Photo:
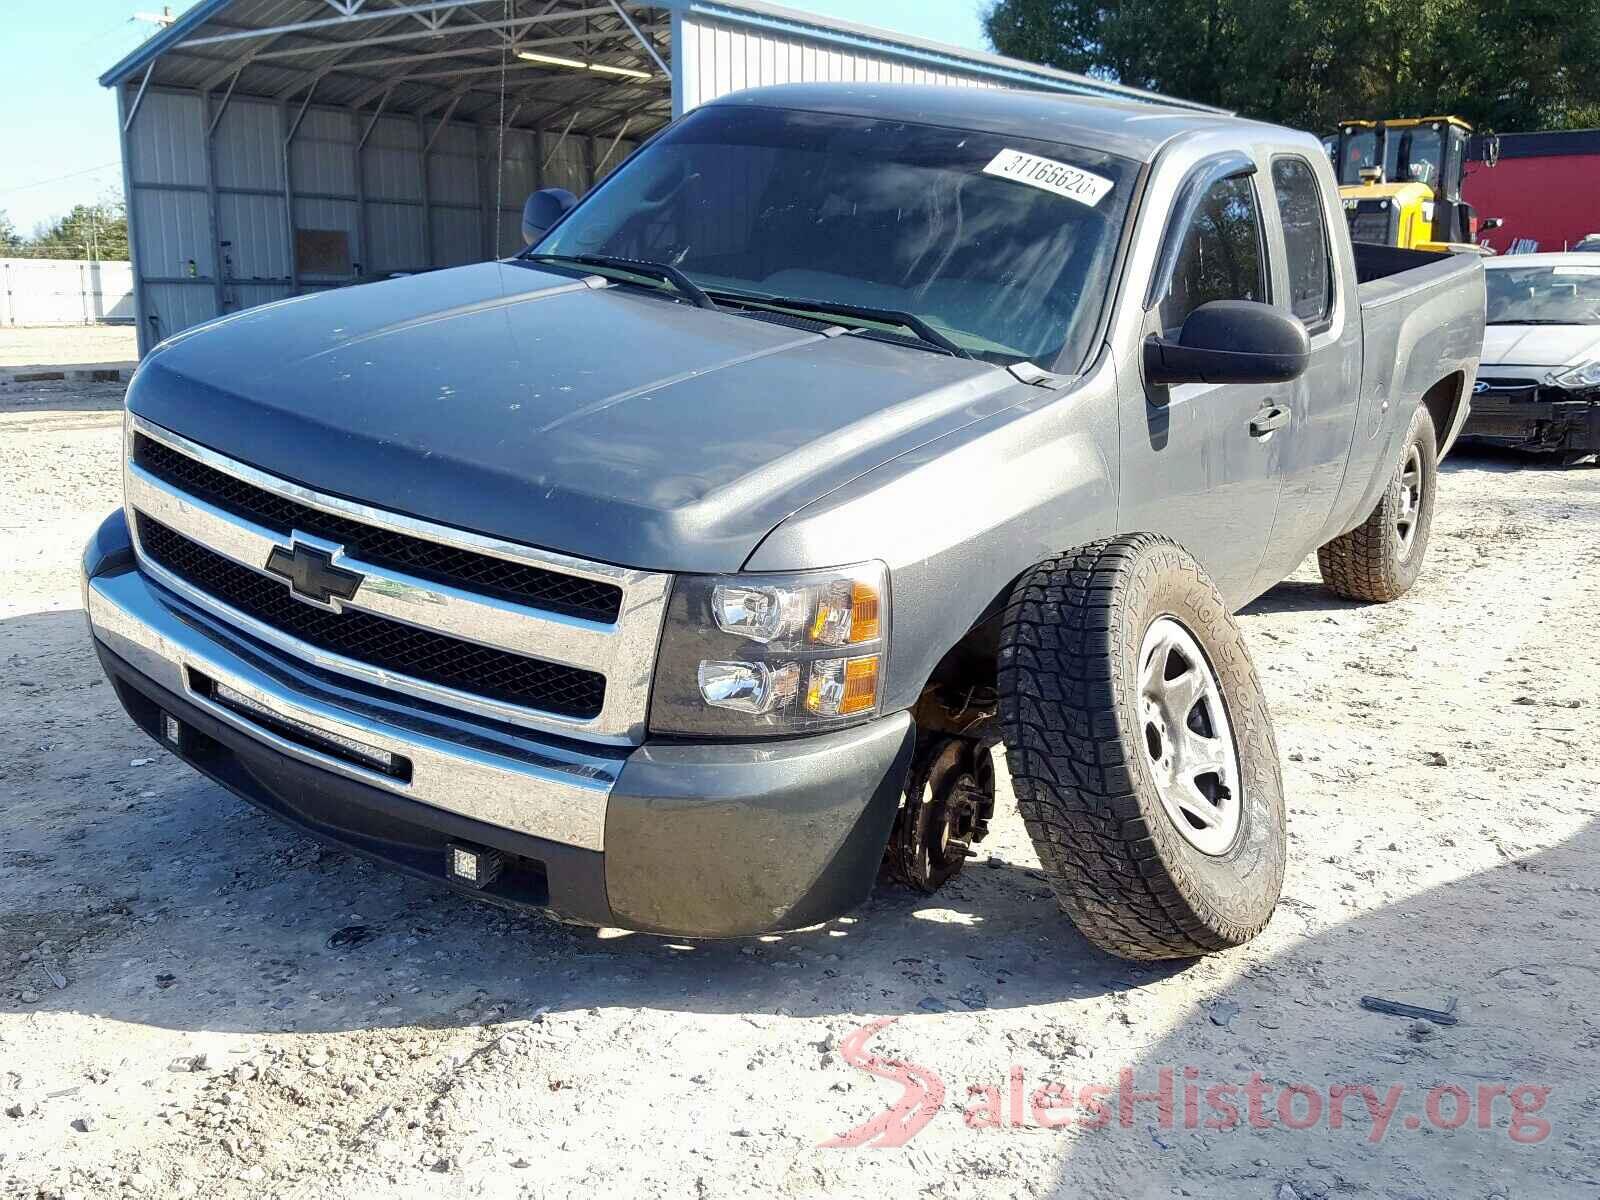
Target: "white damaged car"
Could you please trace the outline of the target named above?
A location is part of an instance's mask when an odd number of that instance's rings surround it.
[[[1482,358],[1464,437],[1528,450],[1558,453],[1567,464],[1591,460],[1600,450],[1600,259],[1585,253],[1546,253],[1486,259],[1487,321]]]

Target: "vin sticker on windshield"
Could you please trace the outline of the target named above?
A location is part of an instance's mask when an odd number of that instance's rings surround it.
[[[983,169],[984,173],[1020,182],[1093,207],[1113,188],[1112,181],[1076,167],[1050,159],[1007,148],[1000,151]]]

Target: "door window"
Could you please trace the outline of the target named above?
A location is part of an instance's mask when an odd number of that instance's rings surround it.
[[[1266,270],[1259,209],[1249,176],[1238,176],[1213,183],[1201,202],[1187,232],[1167,296],[1161,302],[1160,319],[1165,332],[1179,330],[1188,314],[1206,302],[1229,299],[1259,301],[1266,300]]]
[[[1311,166],[1301,158],[1280,158],[1273,161],[1272,174],[1285,240],[1291,311],[1309,326],[1317,325],[1327,317],[1331,308],[1331,269],[1321,193]]]

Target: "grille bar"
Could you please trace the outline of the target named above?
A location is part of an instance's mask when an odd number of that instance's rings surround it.
[[[137,517],[139,547],[158,566],[241,613],[318,648],[415,679],[575,719],[591,719],[604,707],[606,684],[604,675],[481,645],[355,610],[328,612],[297,601],[281,581],[240,565],[141,513]]]
[[[613,584],[565,574],[389,530],[307,505],[232,476],[137,431],[133,438],[133,461],[156,478],[217,508],[284,535],[296,530],[344,545],[349,556],[435,582],[545,610],[608,624],[616,623],[621,608],[621,589]]]

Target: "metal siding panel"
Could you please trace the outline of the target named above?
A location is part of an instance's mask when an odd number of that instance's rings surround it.
[[[366,192],[369,199],[384,200],[408,200],[420,203],[422,196],[420,157],[416,149],[399,148],[369,143],[364,152],[364,161]]]
[[[227,252],[232,264],[224,264],[224,285],[232,286],[233,281],[256,279],[285,279],[291,273],[284,214],[284,198],[280,195],[223,195],[219,197],[219,230],[221,239],[232,243]]]
[[[372,245],[369,254],[371,261],[367,273],[378,278],[396,271],[417,271],[426,265],[422,208],[418,206],[369,202],[369,222]]]
[[[205,181],[205,122],[202,102],[200,96],[160,92],[146,93],[129,132],[130,168],[134,182],[202,186]]]
[[[197,192],[138,189],[134,194],[132,205],[135,252],[141,273],[145,278],[182,277],[189,275],[189,263],[193,261],[196,275],[209,276],[214,268],[205,195]]]
[[[166,338],[216,315],[214,292],[209,284],[172,284],[146,283],[146,319],[153,317],[157,320],[156,331],[160,338]]]
[[[446,267],[482,261],[478,214],[474,212],[447,209],[434,211],[431,215],[433,235],[434,267]]]
[[[428,159],[430,201],[434,204],[464,204],[476,207],[478,200],[476,183],[477,173],[477,157],[470,149],[466,153],[454,152],[441,153],[439,146],[446,140],[442,135]]]
[[[246,188],[281,191],[283,187],[277,109],[272,105],[236,98],[231,100],[219,122],[214,140],[217,166],[217,183],[219,187]]]
[[[353,120],[346,114],[318,112],[308,114],[291,147],[294,188],[296,193],[321,193],[353,196],[356,188],[354,154],[355,133]],[[310,118],[314,115],[320,119],[314,124]]]

